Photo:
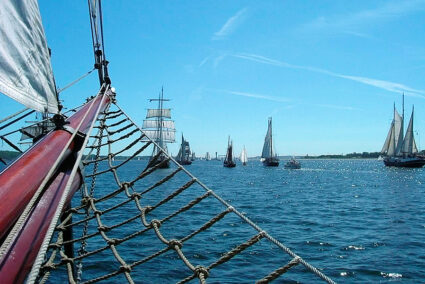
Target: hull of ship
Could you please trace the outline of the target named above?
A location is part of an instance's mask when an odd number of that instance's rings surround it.
[[[275,159],[266,159],[263,161],[263,165],[269,167],[275,167],[279,166],[279,160]]]
[[[191,165],[192,163],[192,161],[190,160],[177,160],[177,162],[181,165]]]
[[[225,161],[223,165],[225,167],[232,168],[236,166],[236,164],[232,161],[229,162]]]
[[[397,167],[416,168],[420,168],[424,166],[425,164],[425,158],[421,157],[415,157],[411,158],[385,158],[384,161],[385,166],[392,167]]]
[[[299,164],[285,164],[284,167],[286,169],[301,169],[301,165]]]
[[[170,163],[169,161],[163,162],[162,163],[163,159],[159,158],[161,159],[153,160],[150,161],[148,166],[151,167],[153,167],[161,163],[158,168],[163,169],[168,168],[170,167]]]

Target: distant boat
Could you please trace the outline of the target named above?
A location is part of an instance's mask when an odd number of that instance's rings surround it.
[[[228,141],[228,145],[226,153],[226,156],[223,165],[225,167],[229,167],[231,168],[236,166],[236,165],[233,159],[233,151],[232,140],[231,142],[230,137],[229,135]]]
[[[191,159],[191,161],[195,161],[196,158],[195,153],[196,152],[192,152]]]
[[[274,148],[272,134],[272,120],[271,116],[268,120],[268,128],[264,143],[261,159],[261,162],[262,160],[264,166],[272,166],[277,167],[279,164],[279,160],[273,148]]]
[[[164,109],[162,104],[166,101],[169,101],[169,99],[163,99],[163,88],[159,95],[159,99],[149,99],[150,102],[154,101],[158,101],[158,109],[148,109],[147,112],[146,119],[143,123],[143,131],[146,135],[148,137],[157,143],[158,146],[155,145],[148,165],[152,167],[160,163],[161,163],[160,168],[169,168],[169,161],[162,162],[168,158],[162,153],[158,147],[162,148],[167,153],[167,143],[175,143],[175,128],[174,121],[170,120],[171,116],[171,108]],[[141,140],[146,142],[150,140],[146,139]]]
[[[292,158],[287,162],[285,163],[284,168],[287,169],[300,169],[301,167],[301,163],[298,161],[294,159],[296,158]]]
[[[209,152],[207,152],[205,156],[205,160],[208,161],[212,160],[211,159]]]
[[[240,159],[242,163],[242,165],[246,165],[248,160],[247,155],[247,151],[246,153],[245,145],[241,153],[240,158]]]
[[[394,117],[389,131],[383,147],[381,153],[384,157],[383,161],[386,166],[417,168],[423,167],[425,164],[425,157],[418,155],[418,151],[414,137],[413,130],[413,126],[414,108],[412,108],[412,112],[408,127],[404,138],[403,140],[404,108],[404,95],[403,97],[403,115],[400,117],[394,105]]]
[[[188,141],[184,140],[183,133],[182,136],[182,140],[180,148],[178,154],[176,158],[176,161],[182,165],[190,165],[192,162],[191,157],[191,153],[189,143]]]

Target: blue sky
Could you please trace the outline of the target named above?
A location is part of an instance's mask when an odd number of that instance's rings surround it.
[[[245,144],[249,156],[260,155],[266,131],[268,117],[272,115],[276,150],[280,155],[333,154],[381,150],[392,116],[393,101],[401,109],[401,92],[405,92],[407,121],[410,116],[411,106],[415,105],[415,127],[418,132],[416,139],[420,149],[425,149],[425,1],[187,1],[103,1],[106,57],[110,62],[109,68],[113,86],[117,89],[119,105],[141,124],[150,105],[147,99],[156,97],[163,85],[165,96],[171,99],[172,114],[176,123],[178,142],[169,146],[171,152],[176,154],[182,131],[189,141],[194,152],[203,156],[206,151],[224,153],[228,134],[232,137],[237,154]],[[39,3],[49,45],[52,49],[52,63],[58,85],[62,87],[89,70],[93,64],[90,29],[86,1],[56,1],[40,0]],[[65,105],[75,106],[83,102],[86,97],[96,93],[98,86],[96,74],[61,94]],[[0,103],[1,113],[9,113],[21,106],[2,96]]]

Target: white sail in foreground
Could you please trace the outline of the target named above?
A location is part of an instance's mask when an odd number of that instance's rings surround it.
[[[240,158],[240,159],[243,165],[244,163],[244,166],[247,162],[248,161],[247,154],[245,147],[245,145],[241,153]]]
[[[405,155],[409,155],[417,153],[418,151],[415,141],[414,137],[413,128],[413,122],[414,110],[412,110],[412,114],[409,123],[403,143],[401,149],[401,153]]]
[[[175,142],[175,130],[164,130],[166,129],[158,130],[147,130],[145,129],[143,130],[147,137],[148,137],[152,140],[157,142],[161,140],[162,142],[171,143]],[[142,141],[150,141],[146,138],[143,138]]]
[[[0,0],[0,28],[1,32],[0,59],[0,92],[12,98],[25,106],[40,112],[45,112],[56,113],[58,109],[54,80],[50,61],[50,57],[39,10],[38,4],[36,0],[26,0],[14,1]]]

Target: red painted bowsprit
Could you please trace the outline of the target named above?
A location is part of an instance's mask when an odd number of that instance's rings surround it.
[[[54,130],[48,134],[12,164],[3,171],[0,175],[0,238],[4,237],[14,223],[19,217],[47,174],[55,163],[63,149],[67,144],[72,134],[65,130]],[[82,134],[86,134],[95,117],[98,107],[102,112],[110,101],[109,96],[104,95],[100,95],[85,105],[77,112],[67,120],[69,122],[68,126],[74,129],[76,129],[82,120],[79,130]],[[76,141],[72,141],[62,158],[58,166],[63,162],[76,150],[78,151]],[[102,96],[106,96],[104,100]]]

